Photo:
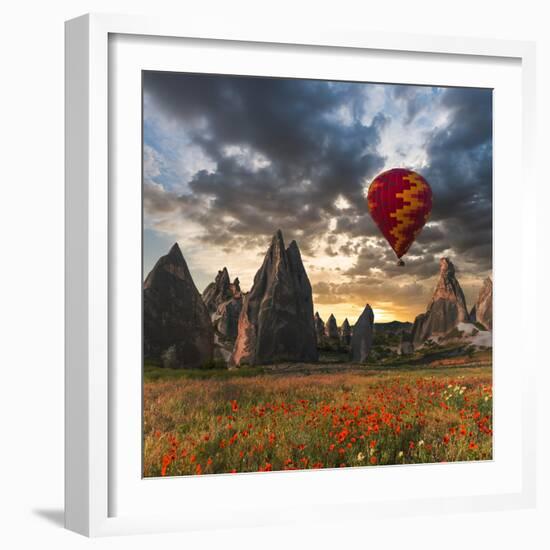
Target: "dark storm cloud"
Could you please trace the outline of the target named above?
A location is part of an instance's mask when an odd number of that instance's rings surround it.
[[[492,250],[492,95],[489,90],[469,89],[448,89],[442,97],[442,105],[450,110],[451,122],[444,128],[433,131],[427,146],[429,165],[424,175],[431,184],[435,198],[431,220],[440,221],[454,251],[469,260],[479,262],[481,269],[490,269]]]
[[[214,235],[219,239],[265,235],[271,235],[279,226],[290,233],[300,230],[302,249],[308,250],[310,238],[328,231],[329,219],[340,214],[333,203],[341,194],[355,210],[364,209],[363,188],[365,178],[372,177],[383,165],[384,160],[376,151],[380,132],[387,118],[380,112],[369,125],[360,124],[365,102],[361,87],[355,84],[342,84],[335,86],[328,82],[160,73],[145,73],[144,90],[148,100],[168,117],[175,117],[186,127],[191,140],[202,148],[217,165],[215,172],[199,171],[188,184],[192,193],[213,198],[208,211],[203,212],[207,239]],[[238,155],[228,153],[228,147],[239,148],[250,157],[259,153],[266,162],[258,167],[242,162]],[[351,124],[342,124],[337,111],[343,104],[349,108],[352,117]]]
[[[459,261],[473,264],[477,273],[490,270],[492,266],[492,95],[490,90],[462,89],[445,89],[439,97],[441,107],[448,111],[448,120],[444,126],[432,130],[426,143],[427,165],[421,172],[431,185],[433,192],[433,208],[429,225],[425,227],[409,251],[406,271],[420,279],[433,276],[438,257],[444,254],[454,254]],[[399,276],[403,272],[395,266],[395,259],[387,247],[381,246],[381,253],[363,248],[354,267],[348,273],[356,276],[373,264],[382,269],[388,277]],[[368,215],[354,217],[350,214],[339,217],[337,229],[351,236],[367,235],[378,236],[377,230]],[[414,101],[416,96],[401,87],[393,91],[399,98]],[[379,244],[384,245],[383,239],[378,239]],[[414,104],[412,112],[418,107]]]
[[[312,254],[315,238],[324,236],[323,254],[348,256],[356,259],[354,267],[342,271],[354,284],[366,289],[371,282],[403,277],[403,269],[395,266],[395,257],[368,214],[363,194],[365,182],[385,167],[385,159],[379,151],[380,137],[395,114],[383,108],[364,124],[364,116],[370,101],[364,85],[315,81],[198,75],[145,72],[144,93],[148,105],[184,129],[191,143],[199,148],[213,161],[215,169],[197,171],[187,183],[190,193],[176,198],[182,215],[200,224],[205,230],[203,238],[209,243],[227,247],[232,244],[264,246],[267,238],[278,228],[284,229],[286,239],[297,238],[303,252]],[[402,106],[404,123],[412,125],[434,110],[448,113],[445,122],[427,132],[425,145],[426,165],[420,172],[432,185],[434,200],[430,222],[409,251],[406,273],[421,282],[437,273],[437,260],[443,254],[454,254],[458,260],[475,265],[476,273],[491,269],[492,241],[492,97],[490,90],[461,89],[432,89],[404,86],[388,87],[385,92]],[[145,192],[146,207],[160,211],[170,207],[153,188]],[[319,292],[329,299],[353,292],[354,285],[339,289],[333,285],[329,292]],[[405,291],[412,296],[419,287],[409,284]],[[337,207],[335,202],[341,195],[348,203]]]

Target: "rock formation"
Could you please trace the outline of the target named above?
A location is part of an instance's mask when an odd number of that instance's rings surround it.
[[[365,363],[366,361],[372,346],[374,322],[374,314],[371,307],[368,303],[353,328],[353,334],[351,340],[349,357],[351,362],[360,363]]]
[[[460,323],[470,321],[463,292],[458,281],[455,276],[455,269],[453,263],[447,258],[441,258],[439,278],[431,301],[427,309],[426,313],[418,315],[415,320],[412,331],[412,340],[414,348],[421,347],[429,338],[437,338],[446,334]]]
[[[231,284],[228,271],[225,266],[217,275],[214,282],[209,284],[203,293],[203,300],[210,314],[212,323],[214,330],[214,359],[228,363],[230,360],[236,337],[237,337],[238,321],[242,307],[242,297],[238,277]]]
[[[237,336],[238,328],[238,322],[242,306],[242,295],[236,295],[236,296],[225,302],[219,305],[216,311],[212,316],[212,322],[216,331],[225,338],[232,340],[234,342]]]
[[[345,346],[349,346],[351,342],[352,332],[351,327],[349,323],[347,318],[346,318],[343,323],[340,329],[340,340],[341,344]]]
[[[398,355],[408,355],[413,353],[414,349],[412,341],[412,337],[411,333],[405,331],[401,331],[399,339],[399,343],[397,351]]]
[[[470,314],[471,321],[480,323],[482,326],[488,330],[492,330],[492,308],[493,286],[492,280],[489,276],[485,280],[479,294],[476,302]]]
[[[492,332],[483,328],[479,329],[479,325],[472,323],[460,323],[444,336],[439,339],[439,342],[443,344],[456,344],[467,345],[471,348],[479,348],[479,349],[492,347]]]
[[[205,304],[210,314],[213,314],[217,309],[220,304],[232,298],[233,297],[233,293],[231,289],[230,280],[227,268],[225,266],[222,270],[218,271],[215,281],[209,284],[203,292],[202,297]]]
[[[233,283],[231,283],[230,288],[233,295],[239,294],[241,293],[240,284],[239,278],[238,277],[234,279]]]
[[[236,365],[253,364],[264,364],[282,361],[317,361],[317,351],[311,286],[302,262],[300,253],[296,242],[292,241],[286,250],[280,229],[273,237],[261,267],[255,276],[253,286],[249,293],[244,296],[243,305],[238,324],[238,333],[232,356],[232,363]]]
[[[335,318],[332,313],[326,323],[325,330],[325,337],[331,341],[339,341],[339,333],[337,323]]]
[[[317,311],[314,318],[314,323],[317,341],[317,344],[320,345],[323,343],[325,331],[325,324]]]
[[[144,348],[144,357],[161,359],[163,366],[177,368],[196,368],[211,360],[213,352],[213,330],[207,309],[195,285],[177,242],[167,254],[159,259],[143,284]]]

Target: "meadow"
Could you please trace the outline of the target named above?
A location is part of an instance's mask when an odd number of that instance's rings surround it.
[[[482,460],[492,459],[492,370],[491,366],[424,368],[426,367],[332,369],[318,372],[305,370],[284,374],[259,368],[201,371],[172,371],[146,367],[144,383],[144,450],[143,473],[144,477],[248,472]]]

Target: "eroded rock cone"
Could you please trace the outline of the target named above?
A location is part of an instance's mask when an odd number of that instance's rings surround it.
[[[374,326],[374,314],[371,307],[368,303],[353,328],[353,332],[350,345],[350,361],[357,363],[365,363],[372,347]]]
[[[252,289],[244,298],[238,325],[238,334],[233,351],[232,362],[236,365],[273,363],[283,361],[317,361],[317,351],[311,286],[303,265],[298,247],[294,240],[286,250],[280,229],[274,236],[261,267],[255,276]]]
[[[325,335],[329,340],[334,341],[339,341],[339,333],[337,323],[335,318],[332,313],[326,323],[325,330]]]
[[[318,312],[315,313],[314,322],[315,330],[316,334],[317,342],[318,345],[322,344],[323,340],[324,340],[325,328],[325,324]]]
[[[240,295],[241,291],[239,278],[235,278],[233,282],[230,286],[230,289],[233,295],[234,296],[238,294]]]
[[[492,330],[492,310],[493,288],[492,278],[488,277],[485,280],[478,296],[476,303],[472,309],[470,316],[471,321],[479,323],[488,330]]]
[[[238,330],[238,322],[241,310],[242,310],[242,297],[238,296],[220,304],[217,310],[212,316],[212,321],[216,330],[225,338],[233,341],[234,342],[237,336]]]
[[[351,327],[349,323],[347,318],[346,318],[343,323],[340,329],[340,340],[342,344],[346,346],[350,345],[351,341],[352,333]]]
[[[164,366],[174,368],[199,368],[212,359],[213,349],[213,330],[207,309],[195,285],[179,247],[176,242],[167,255],[161,257],[147,277],[143,285],[144,317],[144,356],[150,358],[160,359]]]
[[[469,317],[463,292],[455,275],[455,269],[453,263],[447,258],[441,258],[439,279],[431,301],[425,313],[417,316],[414,323],[412,333],[412,341],[415,348],[424,344],[428,339],[443,336],[461,322],[469,322]]]
[[[212,324],[214,328],[214,360],[229,363],[237,335],[238,327],[238,321],[242,307],[242,296],[238,277],[231,284],[227,268],[225,268],[219,271],[214,282],[209,284],[203,293],[203,299],[210,313]]]
[[[233,293],[227,268],[225,266],[222,270],[218,271],[215,281],[209,284],[203,292],[202,297],[205,304],[210,314],[213,314],[217,309],[220,304],[232,298],[233,297]]]
[[[220,304],[214,314],[212,314],[212,323],[215,331],[214,340],[214,359],[221,360],[227,364],[231,364],[231,358],[238,332],[238,324],[243,302],[242,297],[238,296]]]

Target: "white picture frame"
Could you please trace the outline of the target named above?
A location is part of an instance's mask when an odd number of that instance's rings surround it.
[[[388,500],[351,489],[367,482],[363,468],[321,472],[276,473],[267,475],[218,476],[155,481],[163,487],[137,477],[133,465],[127,483],[120,477],[120,459],[135,465],[140,457],[126,455],[140,447],[135,435],[136,423],[129,427],[132,441],[124,440],[116,409],[127,406],[137,418],[141,395],[134,395],[141,382],[138,371],[118,371],[114,331],[119,320],[117,272],[117,265],[134,266],[137,247],[130,247],[134,256],[126,256],[117,244],[126,235],[117,220],[123,216],[113,183],[136,154],[135,147],[120,145],[115,152],[109,150],[121,124],[142,123],[132,119],[131,100],[126,115],[113,112],[118,87],[133,84],[120,76],[127,67],[135,76],[140,57],[154,48],[141,44],[148,37],[163,40],[164,69],[169,67],[169,51],[182,41],[193,41],[195,71],[209,56],[201,56],[201,44],[225,50],[236,65],[244,61],[238,48],[284,49],[286,76],[303,76],[304,66],[288,64],[288,55],[360,55],[370,53],[396,57],[395,66],[403,70],[402,83],[411,79],[410,71],[425,58],[440,64],[441,72],[416,77],[417,84],[433,80],[445,85],[463,81],[449,73],[466,71],[461,62],[479,65],[468,77],[491,85],[484,73],[494,66],[495,80],[504,92],[511,74],[509,89],[516,89],[520,104],[511,96],[505,100],[515,104],[509,115],[517,131],[501,135],[499,111],[495,115],[496,158],[519,147],[522,153],[510,161],[510,175],[504,174],[496,163],[495,175],[507,190],[507,176],[532,187],[535,73],[534,43],[482,39],[403,35],[365,31],[361,33],[309,28],[300,32],[259,28],[215,33],[207,27],[160,18],[110,15],[87,15],[66,22],[66,439],[65,462],[66,474],[65,509],[66,527],[83,535],[94,536],[282,523],[295,520],[295,510],[282,505],[281,488],[314,495],[321,479],[335,505],[330,514],[331,520],[360,519],[366,515],[383,516],[528,507],[535,504],[535,432],[529,420],[535,408],[535,385],[536,341],[527,336],[520,349],[524,360],[516,381],[509,368],[514,353],[498,353],[499,341],[507,342],[511,334],[505,310],[499,307],[498,298],[514,287],[522,306],[519,326],[534,318],[535,290],[522,265],[536,266],[536,244],[526,236],[535,231],[536,220],[525,198],[512,197],[506,192],[495,196],[495,327],[495,363],[502,373],[495,378],[503,391],[495,397],[496,441],[511,445],[503,422],[499,437],[499,415],[507,422],[513,389],[519,393],[521,416],[517,420],[521,436],[514,449],[496,454],[492,465],[456,464],[452,470],[433,465],[395,469],[370,468],[369,488],[382,487],[398,477],[409,489]],[[152,513],[150,504],[173,491],[181,492],[184,480],[186,495],[230,490],[255,499],[247,506],[244,502],[228,513],[212,510],[207,517],[182,511],[172,515]],[[488,485],[475,494],[461,481],[446,495],[441,493],[441,485],[474,471]],[[307,502],[299,521],[324,521],[329,518],[313,500]],[[511,273],[500,234],[503,240],[512,239],[522,253]],[[514,206],[524,213],[516,233],[504,220],[507,210]],[[139,187],[130,203],[127,227],[135,231],[135,200],[141,192]],[[132,398],[126,403],[118,389],[122,380],[129,381]],[[419,494],[415,486],[432,477],[434,490]],[[258,74],[252,54],[240,70]],[[268,493],[275,495],[270,506],[258,500],[258,495]],[[152,55],[146,68],[157,63]],[[118,58],[110,57],[113,44]],[[146,486],[142,495],[132,491]],[[414,479],[405,472],[415,469]],[[443,67],[453,65],[446,75]]]

